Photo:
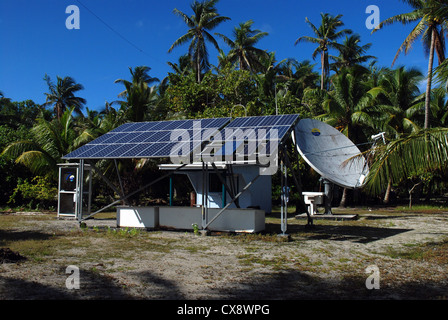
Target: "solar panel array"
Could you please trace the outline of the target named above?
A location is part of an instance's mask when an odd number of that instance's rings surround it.
[[[202,144],[212,140],[208,145],[215,150],[221,148],[222,155],[235,152],[239,145],[244,145],[244,153],[253,154],[262,142],[268,140],[281,141],[286,134],[298,120],[299,115],[277,115],[272,116],[240,117],[230,122],[231,118],[192,119],[184,120],[141,122],[124,124],[63,157],[65,159],[103,159],[134,158],[158,158],[169,157],[177,153],[182,153],[185,149],[198,155],[202,150]],[[231,143],[233,147],[224,147]],[[243,143],[249,140],[249,144]]]
[[[215,133],[231,120],[228,118],[214,118],[212,119],[204,119],[163,121],[128,123],[122,125],[63,157],[65,159],[96,159],[119,158],[149,158],[170,157],[175,147],[180,148],[183,143],[188,143],[191,151],[195,145],[200,145],[201,142],[206,141]]]
[[[250,157],[257,153],[271,154],[270,147],[277,147],[278,143],[282,140],[299,118],[296,113],[291,115],[281,115],[261,116],[245,117],[237,118],[220,131],[220,135],[213,140],[213,142],[207,145],[202,152],[203,154],[213,152],[213,155],[226,156],[230,156],[236,153],[242,156]]]

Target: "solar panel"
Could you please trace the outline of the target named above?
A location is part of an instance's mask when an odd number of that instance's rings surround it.
[[[210,119],[198,119],[129,123],[124,124],[107,133],[87,144],[64,156],[63,159],[96,159],[119,158],[143,158],[170,157],[172,153],[184,147],[183,151],[190,150],[194,147],[199,147],[202,142],[207,141],[229,122],[231,118],[214,118]]]
[[[298,120],[300,115],[294,114],[292,115],[280,115],[245,117],[237,118],[230,122],[231,118],[194,119],[184,120],[162,121],[127,123],[120,126],[63,157],[63,159],[96,159],[119,158],[145,158],[168,157],[175,155],[185,156],[194,150],[196,158],[200,154],[211,154],[225,156],[236,154],[242,154],[246,156],[251,156],[257,153],[273,151]],[[205,148],[201,149],[204,142],[210,142]]]
[[[290,115],[279,115],[263,116],[245,117],[237,118],[219,132],[221,133],[215,136],[215,139],[202,150],[201,155],[223,156],[227,159],[234,155],[248,157],[252,157],[259,153],[270,154],[278,145],[299,119],[299,115],[294,114]]]

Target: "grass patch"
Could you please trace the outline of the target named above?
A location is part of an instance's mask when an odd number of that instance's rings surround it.
[[[445,212],[445,213],[448,211],[446,207],[442,206],[424,205],[413,205],[411,209],[409,206],[398,206],[394,208],[394,211],[398,212],[407,213],[418,213],[433,214]]]
[[[390,247],[386,250],[385,255],[395,259],[406,259],[422,261],[432,262],[440,264],[448,264],[448,239],[445,239],[444,241],[436,243],[428,243],[419,245],[417,244],[411,244],[405,245],[406,249],[401,250]]]
[[[271,267],[275,270],[282,270],[289,269],[290,265],[290,260],[285,256],[279,256],[268,259],[266,258],[261,258],[257,255],[249,254],[242,254],[237,256],[241,264],[245,266],[255,266],[256,264],[261,265],[267,267]]]
[[[59,251],[71,247],[72,243],[70,237],[65,234],[48,234],[36,232],[21,231],[4,231],[0,230],[1,239],[0,243],[2,247],[7,247],[16,252],[18,252],[32,261],[41,262],[45,261],[55,255]]]
[[[236,240],[243,243],[247,243],[259,241],[264,242],[275,242],[273,243],[281,242],[285,242],[289,239],[278,235],[280,234],[258,233],[226,233],[228,234],[223,234],[222,237],[223,237]]]
[[[137,228],[117,228],[95,227],[76,228],[72,230],[48,230],[44,228],[32,228],[33,224],[45,221],[55,220],[55,215],[17,215],[5,214],[0,216],[0,247],[10,248],[13,252],[17,252],[32,262],[45,262],[57,257],[62,259],[77,260],[77,263],[114,259],[132,260],[137,252],[155,252],[168,253],[172,248],[173,239],[161,239],[153,236],[156,234],[149,233]]]

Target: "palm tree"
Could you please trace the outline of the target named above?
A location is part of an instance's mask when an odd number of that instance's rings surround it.
[[[403,67],[397,68],[398,69],[386,71],[378,82],[378,86],[370,91],[371,95],[376,98],[377,107],[381,108],[386,111],[383,126],[381,129],[391,135],[396,139],[403,135],[418,131],[420,127],[418,123],[418,118],[421,113],[419,89],[418,84],[423,78],[422,72],[414,68],[407,70]]]
[[[126,116],[128,120],[134,122],[143,121],[149,110],[149,108],[156,104],[157,96],[157,91],[155,86],[150,87],[149,85],[160,80],[149,76],[150,67],[144,66],[138,66],[133,69],[129,68],[132,77],[132,81],[121,79],[117,79],[114,83],[120,83],[125,86],[125,90],[121,92],[118,96],[126,99],[127,100],[122,102],[122,106],[126,109]]]
[[[262,66],[260,59],[261,56],[267,57],[267,52],[257,48],[254,46],[262,39],[269,34],[266,32],[262,32],[259,30],[255,30],[251,29],[254,22],[250,20],[239,24],[239,26],[234,28],[233,33],[234,41],[222,34],[216,32],[215,34],[221,37],[226,44],[230,47],[230,51],[227,56],[227,60],[232,63],[238,63],[240,69],[255,72],[259,71]]]
[[[262,71],[257,74],[252,74],[257,84],[259,98],[265,106],[262,113],[265,114],[274,114],[278,111],[275,109],[275,113],[267,110],[268,109],[274,110],[272,107],[273,100],[276,100],[277,92],[277,87],[278,73],[286,59],[278,63],[277,62],[274,52],[269,52],[266,57],[262,57],[261,61],[262,65]]]
[[[432,91],[431,107],[432,117],[434,127],[448,127],[448,106],[447,93],[445,88],[440,87],[433,90]]]
[[[412,177],[417,177],[439,171],[446,171],[447,167],[448,149],[448,128],[431,128],[429,129],[423,129],[409,135],[404,136],[385,145],[380,145],[376,147],[370,165],[370,170],[365,181],[365,190],[372,194],[380,194],[387,183],[391,180],[399,182],[404,181]]]
[[[300,100],[303,96],[305,89],[310,88],[316,88],[319,78],[319,74],[314,71],[314,66],[309,60],[305,60],[300,62],[295,59],[287,59],[280,63],[278,70],[278,79],[283,82],[285,87],[290,91]]]
[[[132,78],[132,82],[125,80],[121,79],[117,79],[114,83],[121,83],[125,86],[125,90],[118,95],[120,96],[124,96],[129,89],[134,85],[141,83],[147,83],[148,85],[159,81],[159,80],[160,79],[151,77],[148,73],[148,72],[152,69],[146,66],[138,66],[133,69],[129,68]]]
[[[83,118],[78,120],[77,125],[79,126],[80,132],[79,139],[83,141],[89,141],[93,140],[106,133],[114,129],[126,121],[125,116],[125,111],[123,108],[116,110],[112,107],[111,103],[106,102],[105,110],[98,113],[97,111],[92,111],[87,108],[87,116]]]
[[[339,56],[330,56],[334,63],[331,64],[332,69],[337,70],[343,67],[350,67],[356,64],[361,64],[367,62],[372,59],[376,59],[376,57],[369,55],[364,55],[371,46],[371,43],[360,45],[361,40],[359,34],[354,34],[346,37],[341,46],[338,46]]]
[[[394,139],[398,139],[405,135],[417,132],[420,128],[418,121],[422,109],[419,103],[421,99],[419,95],[419,89],[418,85],[423,77],[422,73],[418,70],[413,68],[406,70],[403,66],[394,70],[384,69],[380,74],[377,80],[377,86],[370,90],[370,94],[374,97],[377,107],[385,111],[382,118],[381,125],[378,126],[380,130],[385,132]],[[383,203],[388,204],[393,182],[391,176],[384,195]]]
[[[194,14],[190,16],[177,9],[173,11],[176,15],[182,18],[189,28],[188,32],[176,40],[169,49],[168,52],[170,52],[176,47],[190,41],[188,53],[192,64],[195,70],[198,83],[201,82],[201,71],[209,69],[208,53],[205,42],[206,40],[212,43],[217,50],[220,50],[217,42],[209,32],[221,23],[231,18],[218,15],[216,7],[215,6],[218,0],[205,0],[201,2],[195,0],[191,5]]]
[[[58,171],[57,164],[62,162],[61,158],[86,142],[83,137],[79,136],[75,126],[75,122],[73,116],[74,108],[66,110],[58,120],[58,118],[48,121],[43,118],[38,118],[36,123],[31,130],[33,139],[29,140],[16,141],[10,144],[3,150],[2,155],[15,160],[16,163],[22,164],[29,169],[34,174],[43,176],[47,176],[53,180],[57,180]]]
[[[192,72],[191,64],[189,60],[189,58],[187,54],[183,55],[178,58],[178,63],[167,62],[167,64],[171,67],[175,74],[181,77],[182,77],[191,72]]]
[[[418,0],[414,1],[408,0],[402,0],[406,3],[411,6],[414,10],[408,13],[400,14],[389,18],[379,24],[377,29],[374,29],[373,33],[384,26],[399,22],[406,24],[416,21],[418,21],[417,25],[413,28],[399,48],[391,65],[393,65],[401,52],[408,53],[414,42],[418,37],[422,36],[424,48],[429,54],[427,80],[425,100],[425,115],[424,128],[429,128],[431,88],[433,74],[433,70],[434,52],[436,52],[439,61],[439,65],[444,61],[445,57],[444,39],[445,25],[444,19],[440,17],[440,8],[442,4],[446,6],[448,1],[440,0]]]
[[[11,102],[9,98],[5,98],[3,93],[0,90],[0,124],[2,124],[5,122],[11,122],[9,121],[11,117],[8,115],[4,115],[4,111],[2,110],[5,110],[7,105],[9,105]]]
[[[336,128],[347,136],[351,140],[357,143],[365,142],[368,135],[366,128],[375,128],[378,124],[378,120],[384,112],[384,110],[378,110],[372,102],[372,97],[367,79],[369,74],[369,70],[359,65],[356,65],[350,68],[343,68],[336,74],[332,78],[333,87],[328,93],[327,97],[323,103],[325,113],[317,117]]]
[[[341,19],[342,15],[333,16],[327,13],[321,13],[321,24],[318,28],[306,18],[306,22],[310,27],[316,37],[304,36],[300,37],[295,41],[295,45],[302,41],[304,41],[318,44],[318,47],[314,51],[312,56],[314,60],[320,52],[321,58],[321,88],[323,91],[326,77],[329,73],[329,64],[328,59],[329,57],[328,50],[332,48],[339,48],[342,46],[335,41],[347,34],[353,33],[350,29],[336,30],[344,25]]]
[[[82,108],[86,101],[86,100],[80,97],[75,96],[76,92],[85,89],[82,85],[75,82],[73,78],[68,76],[63,78],[57,76],[57,84],[51,81],[50,77],[46,73],[44,79],[47,84],[49,89],[49,93],[45,93],[46,97],[46,103],[42,106],[54,105],[54,112],[57,119],[60,119],[63,113],[69,108],[74,107],[74,110],[77,114],[82,115]]]

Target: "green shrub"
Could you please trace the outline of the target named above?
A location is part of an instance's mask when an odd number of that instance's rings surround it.
[[[28,179],[19,180],[17,185],[9,199],[8,204],[13,205],[27,205],[29,209],[49,208],[50,206],[54,206],[57,200],[57,188],[51,180],[45,177],[35,176],[29,183]]]

